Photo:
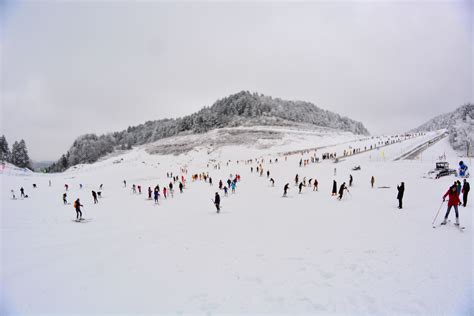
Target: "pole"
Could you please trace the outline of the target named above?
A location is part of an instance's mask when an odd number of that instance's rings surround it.
[[[444,199],[441,203],[441,204],[434,219],[432,223],[433,227],[434,228],[435,228],[434,224],[438,216],[442,206],[444,202]]]

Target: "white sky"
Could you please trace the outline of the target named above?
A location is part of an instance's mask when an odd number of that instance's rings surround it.
[[[473,102],[473,7],[470,1],[405,2],[367,1],[284,3],[179,2],[87,1],[35,1],[0,4],[1,38],[1,132],[11,144],[22,137],[26,140],[32,158],[36,160],[56,159],[69,148],[75,138],[84,133],[102,133],[119,130],[150,120],[187,115],[226,96],[244,89],[286,99],[309,101],[321,107],[363,122],[372,134],[402,132],[419,125],[435,115],[450,111],[467,102]]]

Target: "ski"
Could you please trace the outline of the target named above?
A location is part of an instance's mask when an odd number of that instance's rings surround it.
[[[432,226],[434,227],[432,228],[437,228],[443,226],[445,226],[452,221],[448,220],[446,224],[445,222],[443,225],[442,221],[440,224]]]
[[[466,227],[465,226],[457,225],[454,224],[450,221],[452,220],[448,220],[446,224],[441,223],[437,225],[433,226],[433,228],[437,228],[443,226],[452,225],[459,229],[461,232],[465,232],[464,231]]]
[[[92,219],[90,218],[86,218],[88,219],[81,218],[83,219],[72,219],[73,222],[82,223],[84,223],[92,221]]]
[[[465,226],[458,225],[452,224],[462,232],[464,232]]]

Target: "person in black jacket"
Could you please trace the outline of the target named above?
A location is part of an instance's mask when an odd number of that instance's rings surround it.
[[[218,214],[220,211],[220,197],[217,191],[215,194],[215,196],[214,203],[216,207],[217,211]]]
[[[397,193],[397,198],[399,202],[399,204],[398,208],[401,209],[402,209],[402,202],[404,194],[405,186],[404,187],[404,182],[401,182],[401,185],[397,186],[398,194]]]
[[[76,220],[82,220],[82,213],[80,207],[84,206],[81,204],[80,203],[80,199],[78,198],[74,203],[74,207],[76,211]]]
[[[287,192],[289,188],[289,183],[287,183],[286,185],[285,183],[283,196],[286,197],[287,196]]]
[[[94,200],[94,204],[97,204],[98,203],[97,194],[95,191],[92,191],[92,195]]]
[[[466,207],[467,203],[468,194],[470,190],[470,184],[466,181],[468,180],[464,179],[463,184],[462,190],[463,196],[463,207]]]
[[[333,181],[332,196],[336,196],[337,194],[337,183],[334,179]]]
[[[343,196],[344,190],[348,191],[347,187],[346,186],[345,182],[343,182],[343,183],[340,187],[339,191],[339,195],[338,199],[341,200],[342,200]]]

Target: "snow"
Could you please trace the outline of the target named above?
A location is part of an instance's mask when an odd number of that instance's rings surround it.
[[[279,153],[293,150],[329,146],[317,152],[338,152],[371,144],[375,140],[344,134],[311,135],[285,133],[286,142],[277,141],[266,148],[239,145],[218,147],[209,154],[205,147],[180,155],[149,155],[144,147],[107,158],[91,165],[80,165],[63,173],[53,175],[2,171],[1,176],[1,314],[167,314],[387,314],[448,315],[473,313],[473,282],[472,205],[460,209],[461,223],[467,227],[463,233],[452,225],[433,229],[431,223],[454,176],[436,180],[421,178],[422,174],[433,168],[436,158],[444,153],[453,167],[461,158],[471,167],[470,159],[458,157],[445,138],[422,153],[420,159],[393,161],[396,157],[436,136],[436,131],[375,150],[347,157],[336,164],[328,160],[302,167],[297,166],[300,158],[309,158],[313,152],[292,155],[286,160]],[[146,199],[146,188],[169,183],[166,172],[173,171],[177,176],[181,167],[188,167],[186,191],[156,205]],[[218,179],[226,180],[230,173],[242,175],[235,195],[221,196],[223,210],[217,215],[211,200],[218,189]],[[69,184],[68,201],[80,196],[88,223],[74,223],[74,207],[61,203],[65,183]],[[348,182],[349,174],[354,176],[354,184],[341,202],[330,196],[333,180]],[[319,180],[319,192],[305,188],[299,195],[293,181],[296,174]],[[234,159],[249,159],[263,157],[264,177],[250,172],[250,165]],[[406,186],[403,210],[397,210],[396,187],[403,180]],[[191,180],[191,173],[209,172],[214,184]],[[90,191],[97,190],[101,182],[104,186],[99,204],[94,205]],[[10,190],[14,189],[18,197],[22,185],[30,198],[11,200]],[[130,188],[133,183],[142,185],[143,195],[133,194]],[[282,198],[283,185],[288,182],[290,186],[289,197]],[[265,175],[267,168],[276,182],[273,188]],[[208,164],[211,159],[222,162],[219,170]],[[370,177],[375,175],[375,188],[370,188]],[[446,208],[443,204],[437,223],[441,220]],[[350,171],[354,165],[361,165],[361,171]]]

